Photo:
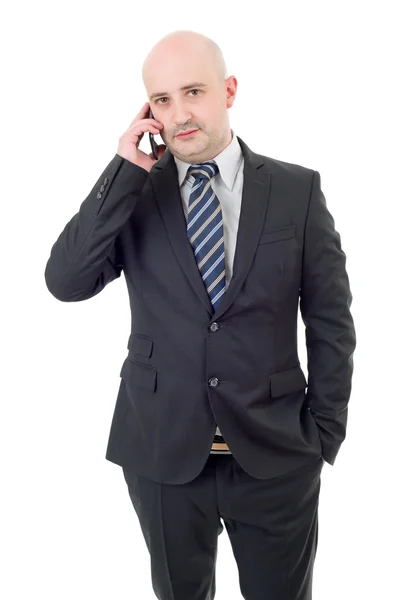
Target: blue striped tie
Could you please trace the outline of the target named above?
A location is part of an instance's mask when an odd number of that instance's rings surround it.
[[[199,270],[213,306],[214,311],[221,300],[226,289],[225,274],[225,262],[224,239],[222,212],[219,200],[211,186],[211,180],[219,171],[217,164],[213,162],[203,162],[203,163],[191,165],[186,173],[193,175],[195,179],[193,183],[189,200],[188,211],[187,233],[195,255]]]

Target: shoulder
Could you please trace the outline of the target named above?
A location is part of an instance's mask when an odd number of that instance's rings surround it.
[[[313,179],[315,172],[315,170],[309,167],[285,161],[275,158],[260,154],[258,156],[272,176],[277,176],[290,179],[309,181]]]

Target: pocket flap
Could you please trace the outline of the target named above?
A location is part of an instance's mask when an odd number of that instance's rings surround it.
[[[124,362],[121,369],[120,376],[125,381],[132,386],[139,386],[151,391],[155,391],[157,379],[157,370],[150,366],[139,363],[127,357]]]
[[[139,334],[132,332],[130,335],[128,343],[128,349],[134,353],[142,355],[146,357],[150,357],[152,352],[153,346],[153,340]]]
[[[270,231],[263,231],[261,235],[259,243],[261,244],[294,238],[295,234],[295,225],[291,225]]]
[[[300,366],[298,366],[287,370],[270,375],[270,389],[271,397],[278,397],[299,391],[307,387],[307,381],[303,372]]]

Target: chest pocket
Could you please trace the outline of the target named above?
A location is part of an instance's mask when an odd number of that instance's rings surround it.
[[[260,238],[259,245],[291,239],[295,237],[295,225],[289,225],[281,228],[268,231],[263,231]]]
[[[263,303],[275,312],[283,310],[287,301],[293,304],[298,293],[301,277],[301,260],[302,256],[301,247],[296,236],[296,227],[293,223],[272,229],[264,229],[260,236],[252,266],[247,279],[247,284],[255,301]]]

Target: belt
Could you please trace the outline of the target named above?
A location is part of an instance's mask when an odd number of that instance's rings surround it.
[[[212,445],[212,450],[229,450],[229,449],[228,445],[224,442],[225,443],[214,442]]]
[[[212,450],[223,451],[230,450],[223,437],[220,433],[215,433],[214,437],[214,441],[212,445]]]

